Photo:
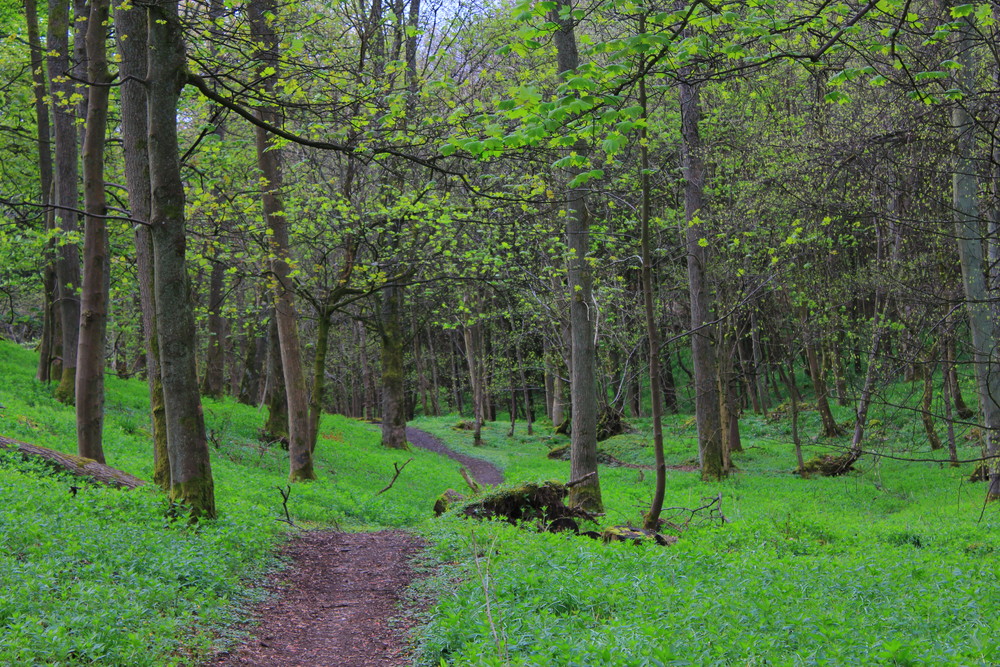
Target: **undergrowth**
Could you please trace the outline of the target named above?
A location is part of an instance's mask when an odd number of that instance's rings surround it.
[[[146,665],[195,664],[222,645],[239,639],[238,627],[258,590],[254,585],[277,564],[271,554],[293,529],[280,520],[284,515],[279,487],[285,487],[288,473],[287,451],[259,440],[258,431],[266,414],[234,402],[204,400],[220,519],[193,527],[167,519],[166,497],[150,486],[126,492],[87,484],[11,453],[0,454],[0,665],[67,664]],[[453,464],[425,451],[391,452],[381,448],[377,427],[341,417],[324,416],[317,451],[318,482],[293,485],[288,503],[289,514],[298,527],[333,526],[346,530],[412,526],[428,518],[439,489],[462,483]],[[34,381],[35,354],[0,341],[0,435],[75,454],[74,411],[52,399],[52,387]],[[144,479],[152,477],[152,458],[146,382],[108,377],[104,448],[108,464]],[[395,464],[413,458],[389,492],[377,494],[392,479]]]

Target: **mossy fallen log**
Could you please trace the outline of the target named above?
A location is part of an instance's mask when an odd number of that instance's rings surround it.
[[[638,528],[627,525],[615,525],[603,529],[597,536],[605,543],[616,542],[629,542],[637,545],[646,542],[651,542],[661,546],[668,546],[678,541],[677,536],[669,536],[653,531],[642,528]]]
[[[860,458],[860,454],[856,452],[848,452],[839,456],[829,454],[818,456],[805,462],[803,466],[803,472],[808,475],[814,474],[822,476],[839,476],[847,473],[853,470],[854,463]]]
[[[513,486],[499,487],[482,496],[459,507],[458,511],[463,515],[471,518],[484,519],[498,518],[514,523],[521,521],[540,521],[548,525],[560,518],[595,519],[592,515],[582,509],[567,507],[564,501],[568,494],[568,486],[555,481],[549,481],[542,483],[525,483]]]
[[[133,489],[146,484],[146,482],[125,472],[100,463],[94,460],[65,453],[0,436],[0,449],[19,452],[25,458],[39,459],[46,462],[56,470],[64,472],[108,486],[127,489]]]
[[[438,497],[434,505],[433,509],[436,516],[440,516],[449,510],[454,505],[464,500],[464,496],[452,489],[448,489]]]

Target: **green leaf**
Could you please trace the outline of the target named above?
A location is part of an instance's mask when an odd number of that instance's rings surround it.
[[[953,18],[962,18],[971,15],[975,10],[975,5],[971,3],[959,5],[951,8],[950,13]]]

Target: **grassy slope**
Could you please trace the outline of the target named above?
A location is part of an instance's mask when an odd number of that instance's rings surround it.
[[[789,473],[795,462],[786,434],[788,419],[771,423],[749,415],[743,425],[745,452],[735,458],[741,472],[720,484],[701,484],[693,473],[668,472],[667,506],[697,507],[704,498],[720,494],[727,524],[692,526],[674,548],[604,545],[571,536],[531,534],[502,525],[471,525],[456,519],[433,527],[439,560],[448,565],[440,580],[442,596],[434,621],[425,629],[424,663],[437,664],[443,657],[449,665],[732,664],[990,664],[1000,660],[1000,585],[997,580],[996,554],[1000,546],[1000,507],[988,507],[980,524],[983,487],[962,482],[972,466],[959,469],[865,457],[860,473],[835,479],[801,479]],[[509,478],[566,478],[569,464],[539,458],[557,440],[506,436],[507,425],[490,425],[479,453],[507,467]],[[652,474],[625,468],[601,468],[608,522],[638,522],[652,492]],[[916,458],[930,456],[908,423],[893,424],[889,417],[871,433],[872,442]],[[667,423],[667,463],[682,463],[692,455],[694,433],[686,417],[673,417]],[[604,443],[620,460],[651,463],[648,433],[639,432]],[[472,452],[469,434],[449,428],[454,421],[424,419],[414,425],[437,433],[453,446]],[[805,414],[804,433],[818,432],[814,413]],[[967,447],[961,454],[973,458],[978,451]],[[826,451],[820,442],[810,452]]]
[[[260,445],[255,436],[263,417],[257,410],[228,401],[205,401],[206,420],[217,444],[212,452],[220,519],[193,529],[166,521],[164,497],[151,488],[128,492],[86,487],[75,498],[67,491],[71,483],[7,454],[0,462],[0,664],[61,664],[158,665],[193,662],[236,617],[251,594],[246,585],[274,563],[269,555],[287,527],[274,519],[282,514],[278,489],[287,478],[287,453]],[[385,526],[413,526],[430,516],[435,497],[446,487],[462,484],[454,465],[422,450],[406,453],[381,450],[376,427],[330,415],[324,418],[317,450],[319,483],[295,486],[288,507],[297,523],[337,524],[346,529],[372,529]],[[50,388],[33,381],[34,354],[0,341],[0,434],[68,452],[75,452],[74,412],[52,399]],[[145,383],[109,377],[105,451],[109,463],[147,480],[152,475]],[[389,493],[375,495],[392,477],[393,463],[413,459]]]
[[[374,427],[342,418],[325,417],[319,452],[320,483],[294,488],[289,506],[297,522],[338,523],[345,528],[420,525],[433,540],[440,573],[423,585],[440,598],[423,633],[422,663],[455,665],[730,664],[986,664],[1000,659],[1000,591],[996,579],[998,508],[988,508],[980,524],[982,487],[961,483],[967,471],[866,457],[860,474],[837,479],[801,480],[787,473],[794,466],[785,420],[772,423],[750,416],[742,424],[747,452],[737,457],[740,473],[720,484],[703,484],[691,473],[669,472],[667,505],[690,508],[719,493],[728,524],[691,526],[674,548],[604,545],[571,536],[531,534],[505,525],[472,523],[450,518],[424,524],[434,497],[446,487],[463,488],[453,464],[422,452],[406,454],[382,451]],[[226,401],[205,403],[206,416],[214,437],[213,463],[222,518],[195,530],[163,520],[164,500],[150,489],[126,493],[88,487],[72,498],[67,483],[7,457],[0,462],[0,664],[163,664],[195,662],[251,599],[245,584],[272,564],[266,554],[283,537],[278,490],[286,475],[285,453],[261,447],[255,439],[261,413]],[[73,447],[73,412],[51,400],[49,389],[32,381],[34,355],[0,342],[0,434],[71,451]],[[469,433],[451,430],[456,418],[418,420],[415,425],[437,433],[451,445],[502,464],[509,480],[567,477],[569,463],[543,458],[559,438],[519,433],[508,439],[504,423],[486,426],[487,447],[472,450]],[[144,478],[150,470],[144,383],[109,379],[107,452],[110,463]],[[608,522],[636,521],[650,499],[652,475],[627,468],[601,468]],[[884,416],[872,437],[924,457],[912,418]],[[687,417],[672,417],[667,424],[668,463],[685,463],[693,456],[694,431]],[[649,434],[641,431],[604,444],[619,460],[650,463]],[[375,497],[391,476],[392,462],[415,458],[389,493]],[[806,413],[802,432],[816,433],[815,414]]]

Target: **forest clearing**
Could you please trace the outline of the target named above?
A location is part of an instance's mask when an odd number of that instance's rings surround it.
[[[996,561],[1000,474],[1000,4],[944,0],[352,0],[0,0],[0,664],[83,665],[831,665],[1000,664],[1000,591]]]

